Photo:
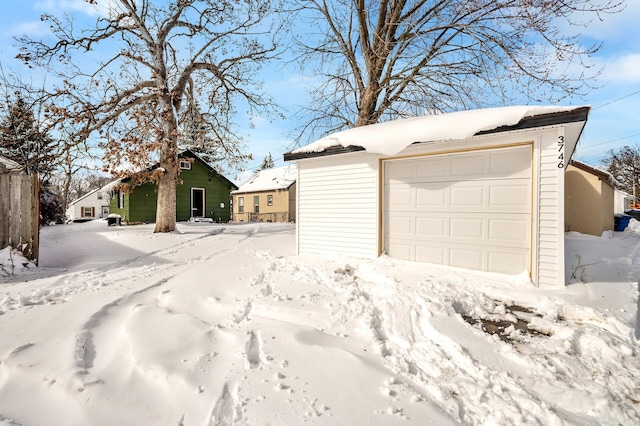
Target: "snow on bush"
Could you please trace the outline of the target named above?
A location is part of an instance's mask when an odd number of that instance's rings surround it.
[[[24,257],[20,251],[9,246],[8,246],[0,251],[0,276],[8,276],[20,274],[35,268],[35,264],[31,261]]]

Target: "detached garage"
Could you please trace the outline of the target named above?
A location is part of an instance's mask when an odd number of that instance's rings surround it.
[[[285,160],[297,162],[298,176],[297,251],[301,254],[342,254],[370,258],[385,253],[394,258],[447,265],[484,271],[512,274],[528,273],[535,285],[563,286],[565,282],[564,259],[564,170],[587,120],[589,107],[537,107],[515,106],[420,117],[371,125],[336,133],[285,155]]]

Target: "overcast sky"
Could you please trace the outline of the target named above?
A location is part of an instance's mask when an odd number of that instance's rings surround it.
[[[597,64],[604,65],[604,71],[596,83],[597,87],[584,99],[573,99],[565,101],[562,105],[591,105],[593,109],[574,158],[596,165],[609,149],[625,145],[635,145],[640,143],[640,119],[638,115],[640,104],[640,31],[638,27],[640,20],[640,1],[630,0],[625,11],[616,15],[604,16],[602,21],[595,20],[582,33],[594,40],[602,40],[604,45],[595,57]],[[13,37],[24,34],[36,38],[47,35],[48,30],[39,19],[43,13],[61,14],[65,12],[72,13],[78,19],[95,18],[97,12],[81,0],[2,0],[3,11],[0,15],[0,56],[4,69],[20,70],[21,65],[13,59],[16,53]],[[245,167],[250,170],[256,169],[268,152],[272,153],[276,166],[284,165],[281,155],[293,147],[293,141],[288,134],[295,125],[291,120],[278,120],[272,121],[258,120],[254,129],[246,129],[242,132],[247,142],[247,149],[254,154],[254,160]],[[297,106],[305,103],[305,92],[309,87],[304,78],[296,73],[281,71],[265,73],[265,90],[286,109],[285,113],[290,116],[296,112]]]

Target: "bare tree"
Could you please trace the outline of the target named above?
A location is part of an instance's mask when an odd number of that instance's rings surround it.
[[[634,198],[633,203],[638,203],[638,198],[640,195],[640,144],[633,146],[626,146],[607,151],[607,156],[601,160],[602,164],[613,176],[625,192],[632,194]]]
[[[303,112],[307,118],[301,132],[329,131],[375,123],[390,118],[511,102],[515,99],[556,102],[564,97],[577,95],[589,88],[589,80],[600,72],[585,61],[600,48],[599,44],[585,46],[580,32],[568,33],[607,13],[616,13],[624,8],[623,0],[294,0],[298,6],[295,21],[305,34],[298,41],[300,63],[320,76],[321,84],[312,91],[313,102]]]
[[[275,51],[274,35],[278,31],[266,23],[270,10],[269,0],[173,0],[160,5],[150,0],[84,0],[101,8],[102,14],[93,27],[76,34],[73,19],[67,15],[61,19],[47,14],[41,18],[49,23],[57,40],[53,45],[25,37],[18,39],[23,49],[19,58],[29,65],[58,66],[63,83],[56,91],[58,111],[53,111],[52,115],[63,116],[81,131],[74,136],[80,140],[94,133],[100,136],[105,154],[106,171],[116,176],[128,175],[134,178],[134,182],[150,179],[158,183],[158,198],[155,232],[169,232],[175,229],[176,184],[179,180],[178,151],[185,132],[192,130],[195,116],[197,126],[207,137],[193,139],[203,149],[209,148],[228,154],[225,159],[231,162],[242,160],[243,156],[237,148],[241,141],[234,131],[234,120],[239,105],[245,105],[249,114],[272,110],[271,100],[260,92],[260,85],[253,79],[261,64],[270,59]],[[87,65],[94,56],[99,61],[94,66]],[[76,53],[96,52],[95,56]]]

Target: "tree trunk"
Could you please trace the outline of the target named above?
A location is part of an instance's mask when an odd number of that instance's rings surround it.
[[[161,162],[161,166],[167,171],[158,179],[158,185],[157,204],[155,233],[171,232],[175,230],[176,220],[176,177],[175,168],[165,162]]]
[[[69,194],[72,180],[73,166],[71,158],[70,160],[70,155],[67,150],[64,161],[65,167],[64,171],[63,192],[62,196],[63,200],[63,207],[65,215],[68,207],[69,201]]]
[[[356,127],[368,125],[377,123],[379,119],[378,110],[378,99],[380,92],[380,88],[372,84],[364,89],[360,102],[356,124]]]
[[[172,112],[170,97],[161,97],[160,105],[163,116],[162,143],[160,155],[160,162],[159,167],[162,172],[158,177],[158,189],[155,233],[171,232],[175,231],[176,221],[176,187],[178,171],[177,144],[177,125],[176,118]]]

